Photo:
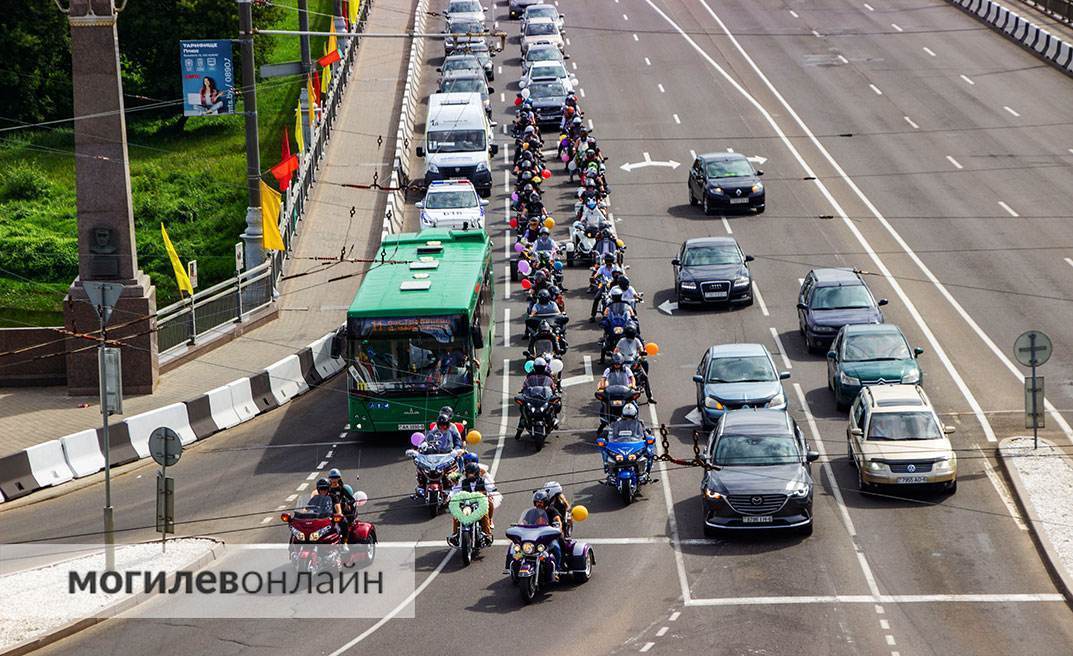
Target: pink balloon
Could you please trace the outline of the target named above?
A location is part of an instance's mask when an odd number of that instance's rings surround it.
[[[512,192],[511,197],[511,199],[514,203],[518,201],[519,197],[517,192]]]
[[[416,447],[420,446],[423,442],[425,438],[424,434],[420,432],[414,432],[411,436],[410,440],[412,445]]]
[[[519,272],[523,275],[528,275],[531,273],[532,269],[528,261],[522,260],[518,262],[517,268]]]
[[[521,253],[524,249],[524,245],[520,242],[516,242],[514,246],[515,253],[516,252]]]
[[[561,160],[564,164],[568,162],[570,158],[569,154],[565,151],[564,150],[561,156]]]

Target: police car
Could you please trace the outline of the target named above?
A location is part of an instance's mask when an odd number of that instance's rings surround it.
[[[415,205],[420,211],[420,220],[421,228],[484,229],[485,211],[488,201],[479,197],[473,184],[466,178],[433,181],[429,184],[424,200]]]

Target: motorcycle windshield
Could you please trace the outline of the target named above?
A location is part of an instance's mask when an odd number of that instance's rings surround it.
[[[612,399],[625,399],[633,396],[634,390],[630,387],[626,385],[609,385],[604,391],[607,398]]]
[[[333,513],[334,509],[334,504],[330,495],[314,495],[310,500],[303,505],[299,505],[293,512],[293,518],[301,520],[318,519],[330,517]]]
[[[615,443],[618,449],[626,448],[628,450],[633,447],[630,445],[643,446],[646,436],[642,427],[634,425],[619,427],[613,427],[609,432],[607,439],[608,443]]]
[[[523,526],[534,527],[549,526],[549,519],[546,512],[543,509],[532,507],[522,513],[521,517],[519,518],[518,525]]]
[[[550,387],[544,386],[535,386],[531,387],[528,387],[524,390],[523,395],[527,400],[536,401],[546,401],[551,400],[554,396],[554,392]]]
[[[531,350],[532,353],[541,355],[554,352],[554,347],[553,343],[550,339],[542,338],[534,341]]]
[[[447,466],[455,461],[455,457],[451,454],[419,454],[415,459],[418,465],[430,469],[435,469]]]

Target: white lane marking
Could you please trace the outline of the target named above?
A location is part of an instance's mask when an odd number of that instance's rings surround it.
[[[632,35],[635,42],[638,42],[639,40],[638,36],[636,33],[632,33],[634,34]]]
[[[721,221],[728,235],[729,234],[733,234],[733,231],[726,217],[721,217]]]
[[[1028,530],[1027,526],[1021,517],[1012,499],[1012,497],[1007,487],[991,466],[983,450],[977,447],[980,455],[985,472],[1002,501],[1006,507],[1011,517],[1020,530],[1024,531]]]
[[[587,121],[590,132],[594,129],[594,125],[592,120],[590,117]]]
[[[936,53],[926,46],[921,48],[929,55],[933,57],[937,57]]]
[[[505,93],[503,92],[500,93],[501,102],[505,102]],[[506,151],[504,151],[504,155],[506,155]]]
[[[822,38],[822,35],[817,31],[813,29],[812,32],[812,33],[815,37]]]
[[[672,115],[674,120],[676,124],[681,124],[681,121],[678,115],[676,113]]]
[[[994,432],[977,399],[954,366],[945,350],[904,290],[855,224],[801,155],[768,111],[689,37],[675,24],[676,29],[745,97],[753,103],[780,137],[783,143],[810,177],[816,177],[815,184],[837,213],[847,228],[860,243],[909,312],[971,408],[989,441],[998,442]],[[850,177],[756,64],[705,0],[699,0],[708,12],[718,23],[738,51],[822,155],[892,237],[962,317],[992,349],[1019,379],[1023,381],[1023,375],[967,313],[905,241],[878,209]],[[1048,408],[1069,439],[1073,440],[1073,429],[1050,404]],[[651,0],[645,0],[653,7]]]
[[[697,155],[695,151],[691,149],[690,152],[691,157],[694,161],[695,160],[697,159]]]
[[[792,369],[792,364],[788,356],[775,327],[771,326],[770,331],[771,335],[778,349],[785,367],[788,369]]]
[[[757,284],[754,280],[752,286],[753,293],[760,307],[763,316],[770,316],[768,309],[761,293]]]
[[[510,264],[504,264],[504,299],[509,300],[511,295],[510,270]]]
[[[497,20],[498,21],[494,21],[493,25],[494,29],[498,30],[499,28],[499,21]]]
[[[890,629],[890,625],[888,620],[884,619],[880,619],[879,624],[880,624],[880,628],[884,630],[888,630]]]
[[[836,56],[842,64],[848,64],[849,60],[844,56],[840,54]]]
[[[341,431],[339,435],[339,438],[344,438],[348,435],[348,431],[346,430],[342,431]]]
[[[275,518],[272,516],[266,516],[268,517],[264,517],[261,521],[261,524],[266,524],[272,521]]]
[[[964,168],[956,159],[949,155],[947,155],[946,158],[950,163],[958,169],[962,169]]]
[[[1044,603],[1065,601],[1061,594],[1053,593],[1029,593],[1027,594],[945,594],[923,595],[879,595],[879,601],[890,604],[936,603]],[[688,606],[753,606],[807,604],[875,603],[876,598],[871,595],[801,595],[803,596],[735,597],[692,599],[684,605]]]
[[[665,635],[669,630],[669,626],[663,626],[655,633],[656,637],[661,637]]]
[[[895,639],[893,635],[889,634],[885,635],[886,644],[889,646],[895,646],[896,644]]]
[[[789,13],[795,18],[799,18],[799,15],[793,10],[789,10]]]
[[[287,502],[292,502],[296,500],[298,495],[296,494],[292,494],[285,498],[286,503]]]
[[[831,488],[833,495],[844,525],[851,538],[856,539],[857,533],[831,465],[815,419],[805,397],[801,385],[795,382],[793,385],[801,407],[805,415],[813,442],[813,446],[821,456],[822,468],[825,473]]]
[[[329,450],[325,455],[326,458],[330,458],[333,456],[334,450]]]
[[[576,71],[577,69],[577,64],[576,62],[572,62],[571,65],[572,65],[572,69]]]
[[[325,468],[327,465],[328,464],[327,461],[322,461],[318,466],[318,470]]]
[[[870,4],[866,3],[865,2],[863,6],[869,11],[875,11],[873,7]]]
[[[1069,148],[1068,151],[1069,152],[1072,154],[1073,154],[1073,148]]]
[[[975,86],[975,82],[972,79],[967,76],[961,73],[960,78],[970,85],[971,85]]]
[[[313,472],[307,476],[306,481],[310,481],[316,479],[319,474],[319,472],[315,471]]]
[[[569,38],[565,38],[565,42],[566,46],[570,46],[571,44],[571,42]]]
[[[909,116],[904,116],[905,121],[913,128],[918,130],[920,126],[913,121]]]
[[[666,510],[668,517],[668,524],[679,582],[684,605],[689,605],[691,597],[683,556],[679,547],[680,539],[672,494],[665,461],[659,461],[660,479],[663,488]],[[648,405],[652,427],[659,426],[655,405]]]
[[[898,25],[894,23],[891,23],[891,27],[895,29],[895,30],[899,32],[903,32],[905,30]]]
[[[511,255],[511,249],[512,249],[510,240],[511,234],[511,230],[508,228],[504,230],[504,254],[505,258],[509,259]],[[509,200],[505,200],[505,203],[508,207],[508,217],[509,215]]]
[[[998,201],[998,205],[1001,207],[1013,217],[1019,217],[1019,214],[1011,208],[1008,204],[1003,201]]]
[[[625,14],[622,14],[624,20],[628,21],[629,19],[628,15],[624,13]]]
[[[878,95],[883,95],[882,91],[874,84],[869,84],[869,86],[873,92],[877,94]]]
[[[510,327],[511,309],[508,307],[504,309],[503,343],[504,348],[510,348]]]
[[[1065,260],[1064,261],[1071,266],[1073,266],[1073,259],[1067,257],[1063,259]]]
[[[585,355],[583,359],[584,372],[586,377],[591,381],[593,377],[592,360],[591,355]]]
[[[279,511],[281,511],[287,509],[288,506],[286,505],[279,505],[281,506],[277,506],[276,510]]]
[[[1015,110],[1008,106],[1003,106],[1004,110],[1006,111],[1015,117],[1020,117],[1021,115]]]
[[[296,492],[302,492],[309,487],[309,483],[302,483],[296,488]]]
[[[642,653],[648,652],[654,645],[656,643],[652,642],[647,642],[640,648],[639,652]]]
[[[590,383],[594,380],[592,370],[592,363],[590,355],[584,355],[584,374],[563,379],[560,383],[562,387],[567,387],[582,384],[586,384]]]
[[[677,620],[680,616],[680,612],[679,611],[675,611],[669,616],[668,621],[672,622],[677,621]]]
[[[503,379],[501,385],[501,414],[498,437],[498,441],[492,463],[489,470],[490,474],[494,478],[498,468],[505,445],[509,419],[510,395],[509,391],[510,359],[506,357],[503,361]]]
[[[497,74],[502,74],[502,67],[500,64],[497,68]]]
[[[660,83],[657,84],[660,93],[665,93],[665,90],[662,84]]]
[[[504,192],[509,194],[510,190],[510,170],[504,170]]]
[[[651,62],[649,58],[645,56],[644,60],[647,66],[651,66]]]
[[[877,604],[876,606],[875,604],[875,610],[877,614],[881,615],[885,613],[884,609],[882,605]]]
[[[579,88],[578,91],[580,96],[583,98],[586,96],[585,92],[583,88]]]

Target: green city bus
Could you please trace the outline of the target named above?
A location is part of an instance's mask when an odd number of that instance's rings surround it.
[[[391,235],[382,240],[386,260],[402,263],[371,265],[349,310],[345,331],[349,422],[354,432],[424,431],[444,404],[454,408],[456,420],[472,426],[481,409],[481,394],[489,378],[494,329],[494,283],[491,240],[483,230],[426,229],[418,233]]]

